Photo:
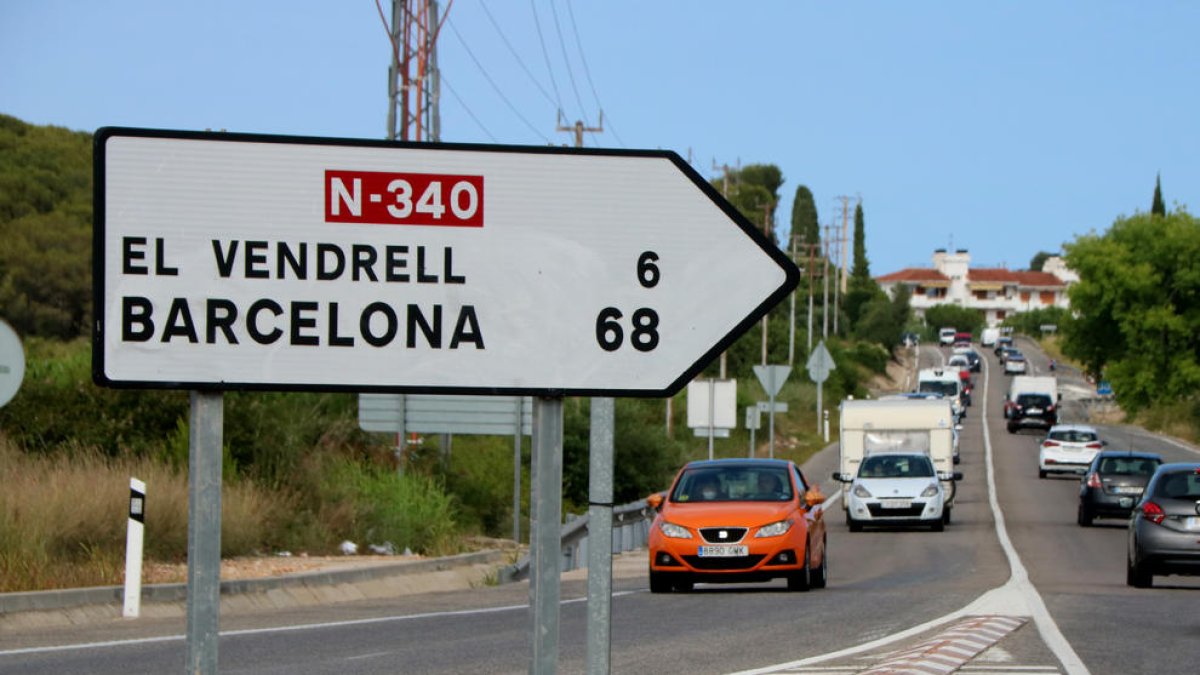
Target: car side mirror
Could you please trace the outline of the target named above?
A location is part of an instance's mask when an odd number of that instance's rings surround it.
[[[663,501],[663,493],[660,492],[649,495],[646,499],[647,504],[656,511],[660,511]]]
[[[962,480],[963,476],[962,472],[939,472],[938,475],[939,480],[945,481],[949,480],[956,481]]]
[[[826,501],[826,497],[817,489],[813,488],[806,492],[804,496],[804,503],[810,508]]]
[[[852,477],[848,477],[848,475],[840,472],[833,472],[832,475],[832,479],[839,482],[845,483],[852,482]]]

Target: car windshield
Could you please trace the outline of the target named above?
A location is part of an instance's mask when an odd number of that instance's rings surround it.
[[[786,467],[744,467],[699,468],[685,471],[677,483],[671,497],[671,501],[686,503],[697,502],[790,501],[793,495],[791,483],[788,479]]]
[[[1074,443],[1088,443],[1096,441],[1098,437],[1096,433],[1091,431],[1067,429],[1068,430],[1054,430],[1049,433],[1049,438],[1056,441]]]
[[[924,380],[919,383],[918,388],[918,392],[940,394],[944,396],[954,396],[958,394],[959,383],[952,381],[946,381]]]
[[[1023,407],[1048,407],[1051,403],[1049,396],[1038,394],[1022,394],[1017,396],[1017,404]]]
[[[1172,472],[1159,477],[1155,493],[1156,497],[1171,499],[1200,499],[1200,470],[1189,470],[1185,472]]]
[[[863,462],[858,473],[860,478],[925,478],[934,476],[933,467],[928,457],[921,455],[889,455],[884,454],[868,456]]]
[[[1153,474],[1161,463],[1159,459],[1130,457],[1106,457],[1101,460],[1099,467],[1099,473],[1108,475],[1148,476]]]

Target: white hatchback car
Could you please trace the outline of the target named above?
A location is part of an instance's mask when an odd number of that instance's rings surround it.
[[[852,483],[846,493],[847,507],[847,525],[852,532],[861,531],[864,525],[929,525],[935,531],[942,531],[950,519],[950,509],[944,507],[946,496],[943,486],[928,455],[921,453],[889,452],[869,455],[863,459],[857,475],[847,480],[846,476],[836,476],[841,480]],[[959,471],[942,477],[947,480],[959,480],[963,477]]]
[[[1050,473],[1068,473],[1081,474],[1085,472],[1095,455],[1102,450],[1107,443],[1101,439],[1095,428],[1087,425],[1071,424],[1053,425],[1049,430],[1039,449],[1039,478],[1044,478]]]

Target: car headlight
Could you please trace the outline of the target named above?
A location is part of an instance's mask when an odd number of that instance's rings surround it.
[[[870,492],[860,483],[856,483],[853,488],[852,493],[856,496],[860,498],[871,498],[872,496]]]
[[[660,522],[660,529],[664,535],[669,538],[673,538],[688,539],[693,538],[691,534],[686,528],[666,521]]]
[[[923,490],[920,496],[924,498],[930,498],[936,496],[938,493],[938,483],[932,483]]]
[[[793,521],[789,519],[784,520],[769,524],[764,526],[759,529],[755,536],[757,538],[780,536],[789,531]]]

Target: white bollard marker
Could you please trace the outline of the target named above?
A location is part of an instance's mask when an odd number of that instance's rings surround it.
[[[126,618],[138,618],[140,609],[144,528],[145,496],[146,487],[145,483],[135,478],[131,478],[128,518],[123,615]]]

